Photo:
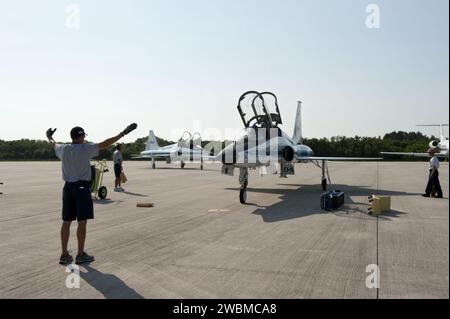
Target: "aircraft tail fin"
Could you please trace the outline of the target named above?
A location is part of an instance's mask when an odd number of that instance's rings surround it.
[[[445,141],[445,138],[443,132],[443,124],[440,124],[440,141]]]
[[[440,141],[445,141],[446,139],[444,135],[443,128],[443,127],[448,126],[450,125],[447,123],[445,124],[430,124],[416,125],[418,126],[422,126],[435,127],[439,127],[440,129]]]
[[[155,136],[153,130],[150,130],[145,150],[154,150],[159,148],[159,146]]]
[[[301,109],[301,101],[298,101],[297,104],[297,110],[295,122],[294,127],[294,131],[292,139],[292,141],[294,145],[298,144],[302,144],[302,128]]]

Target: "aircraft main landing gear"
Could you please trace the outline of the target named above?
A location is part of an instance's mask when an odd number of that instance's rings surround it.
[[[183,161],[181,161],[181,168],[183,169],[185,166],[185,162]]]
[[[323,191],[326,191],[327,189],[327,180],[326,178],[322,178],[321,184],[322,186]]]
[[[241,186],[239,194],[239,199],[241,204],[245,204],[247,199],[247,195],[248,177],[248,168],[240,168],[239,182]]]
[[[327,162],[324,160],[322,160],[322,166],[321,164],[322,173],[321,182],[322,190],[325,191],[327,190],[327,186],[328,182],[331,182],[328,169]],[[328,180],[326,177],[327,174]]]

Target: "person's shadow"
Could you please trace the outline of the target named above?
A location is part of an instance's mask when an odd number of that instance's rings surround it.
[[[80,265],[87,271],[82,271],[80,268],[80,277],[84,280],[103,295],[107,299],[143,299],[145,298],[133,289],[126,285],[126,283],[116,276],[112,274],[105,274],[93,268],[88,264],[84,264]]]
[[[149,197],[148,195],[137,193],[127,191],[123,191],[122,193],[133,196],[142,197]]]

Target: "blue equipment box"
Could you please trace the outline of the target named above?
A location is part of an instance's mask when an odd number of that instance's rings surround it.
[[[329,191],[321,195],[321,209],[328,210],[326,211],[331,211],[339,209],[344,203],[344,199],[345,195],[344,192],[342,192],[338,190],[332,190],[334,191]]]

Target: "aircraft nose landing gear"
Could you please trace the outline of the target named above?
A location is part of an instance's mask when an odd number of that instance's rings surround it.
[[[247,195],[248,177],[248,168],[240,168],[239,182],[241,186],[239,194],[239,199],[241,204],[245,204],[247,199]]]
[[[241,187],[239,194],[240,203],[243,204],[247,203],[246,202],[247,196],[247,190],[242,188]]]

